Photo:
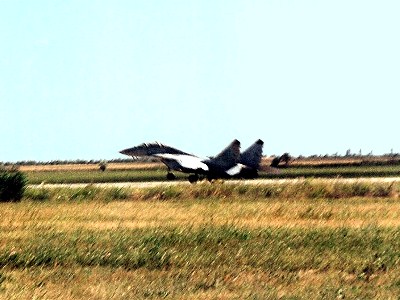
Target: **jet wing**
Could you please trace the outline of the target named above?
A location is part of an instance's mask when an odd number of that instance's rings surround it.
[[[137,146],[120,151],[120,153],[134,157],[147,156],[151,156],[157,154],[169,153],[170,154],[181,154],[190,155],[180,150],[167,145],[156,142],[152,142],[154,143],[143,143]]]
[[[208,172],[209,168],[200,158],[195,156],[183,154],[172,154],[168,153],[166,154],[156,154],[153,156],[161,158],[161,159],[166,165],[175,170],[179,169],[185,172],[196,172],[200,170],[204,172]]]

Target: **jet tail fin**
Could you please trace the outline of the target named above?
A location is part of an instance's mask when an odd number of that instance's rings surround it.
[[[209,163],[218,167],[226,170],[229,169],[239,162],[240,156],[240,143],[239,141],[235,139],[235,140],[231,142],[229,146],[228,146],[217,155],[209,160]]]
[[[259,169],[262,157],[263,149],[264,142],[260,139],[259,139],[252,145],[241,154],[240,159],[240,163],[255,170]]]

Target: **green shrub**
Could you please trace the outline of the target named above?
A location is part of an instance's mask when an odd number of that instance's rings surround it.
[[[70,200],[79,200],[77,201],[84,200],[92,200],[100,193],[101,189],[90,185],[84,187],[73,191],[72,195],[70,195]]]
[[[25,193],[25,198],[30,199],[34,201],[45,201],[50,200],[52,196],[49,189],[41,188],[35,188],[33,189],[27,189]]]
[[[24,193],[26,187],[27,181],[26,176],[22,172],[14,170],[9,171],[5,170],[0,170],[0,202],[20,201]]]
[[[393,187],[393,183],[390,183],[390,184],[383,185],[385,184],[379,185],[374,185],[372,188],[371,195],[374,197],[390,197],[394,192],[395,188]]]
[[[128,199],[130,195],[127,189],[119,188],[115,187],[117,188],[112,188],[106,191],[106,199],[109,200],[123,200]]]

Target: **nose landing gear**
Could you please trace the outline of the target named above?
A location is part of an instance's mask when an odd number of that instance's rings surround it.
[[[176,177],[172,172],[168,172],[166,177],[168,181],[169,180],[175,180],[176,178]]]
[[[191,174],[193,175],[189,175],[188,178],[189,182],[193,184],[194,183],[198,181],[199,180],[199,176],[196,174]]]

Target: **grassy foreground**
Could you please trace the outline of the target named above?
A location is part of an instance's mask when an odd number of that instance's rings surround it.
[[[221,184],[211,184],[144,189],[101,189],[90,186],[79,189],[29,189],[21,203],[2,203],[0,213],[0,299],[277,299],[353,299],[396,299],[400,293],[400,215],[399,186],[392,184],[334,184],[306,181],[294,184],[249,187],[244,185],[228,186]]]

